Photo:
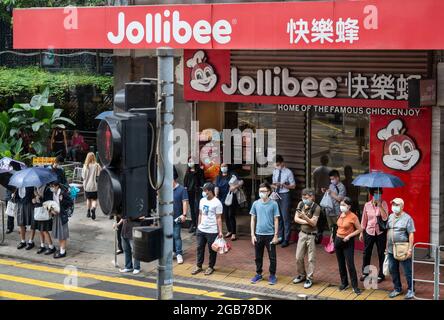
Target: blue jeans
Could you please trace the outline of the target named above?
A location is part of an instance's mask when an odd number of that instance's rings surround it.
[[[133,269],[140,270],[140,261],[136,259],[134,259],[134,264],[133,266],[132,248],[134,247],[134,243],[133,240],[127,239],[123,237],[122,238],[122,243],[123,249],[125,256],[125,268],[128,269]]]
[[[290,207],[291,199],[290,192],[286,192],[288,193],[278,193],[281,198],[281,199],[277,201],[280,211],[279,232],[279,236],[283,241],[287,241],[288,242],[290,238],[291,226],[291,220]]]
[[[181,230],[181,226],[183,225],[176,223],[174,223],[173,238],[174,251],[176,254],[177,255],[183,255],[182,247]]]
[[[393,280],[394,288],[396,291],[401,292],[402,290],[402,285],[400,276],[399,265],[401,264],[402,265],[407,282],[408,286],[408,290],[413,290],[412,275],[412,259],[410,258],[404,261],[399,261],[395,259],[394,260],[393,254],[389,253],[388,255],[389,261],[389,270]]]

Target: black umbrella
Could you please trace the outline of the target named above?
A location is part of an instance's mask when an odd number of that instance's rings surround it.
[[[10,170],[12,171],[8,170],[0,169],[0,185],[10,190],[12,190],[12,188],[8,185],[11,177],[15,172],[16,171]]]

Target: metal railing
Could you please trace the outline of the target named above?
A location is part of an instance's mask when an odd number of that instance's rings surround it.
[[[3,245],[5,242],[6,235],[5,234],[5,211],[6,209],[5,202],[0,200],[0,207],[2,223],[2,238],[0,242],[0,245]]]
[[[419,242],[414,244],[412,252],[412,289],[415,282],[419,282],[433,284],[434,288],[433,293],[433,300],[439,300],[440,296],[440,286],[444,285],[444,283],[440,282],[440,267],[444,267],[444,264],[441,264],[441,260],[440,253],[444,246],[435,245],[430,243]],[[433,281],[425,279],[416,279],[414,271],[415,262],[417,264],[425,264],[434,266],[434,277]],[[415,260],[415,248],[418,246],[422,246],[430,248],[430,256],[434,261]],[[415,293],[414,298],[420,300],[431,300],[431,299],[416,297],[416,291],[414,290]]]

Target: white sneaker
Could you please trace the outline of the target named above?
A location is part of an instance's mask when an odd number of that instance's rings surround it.
[[[140,273],[142,271],[139,269],[134,269],[133,272],[134,275],[136,275]]]
[[[119,272],[124,273],[132,272],[133,270],[134,269],[129,269],[125,268],[123,269],[119,269]]]
[[[183,262],[183,256],[181,255],[177,255],[176,259],[177,257],[177,263],[179,264],[183,264],[184,260]]]

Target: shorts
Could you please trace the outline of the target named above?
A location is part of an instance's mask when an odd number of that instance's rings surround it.
[[[86,198],[90,200],[97,200],[98,197],[97,192],[97,191],[95,192],[85,192]]]

